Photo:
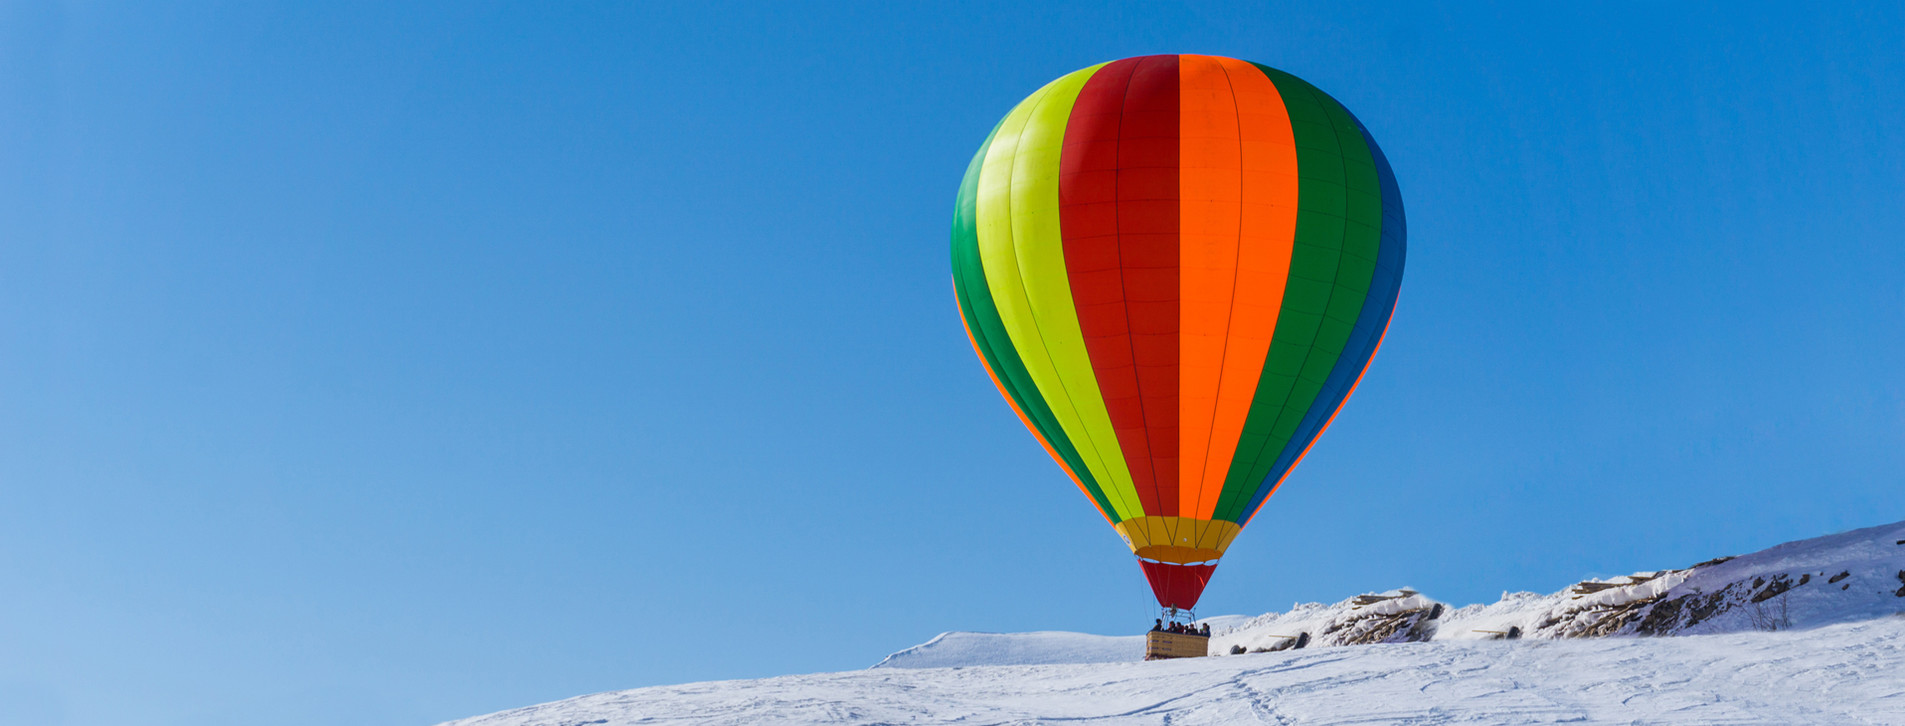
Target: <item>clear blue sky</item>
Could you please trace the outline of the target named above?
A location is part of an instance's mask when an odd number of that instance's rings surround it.
[[[1407,584],[1455,604],[1708,558],[1905,516],[1905,58],[1899,5],[1631,5],[1538,11],[1260,3],[1061,6],[1012,2],[817,6],[672,4],[6,4],[0,7],[0,722],[86,725],[419,725],[588,692],[686,681],[859,668],[944,630],[1128,632],[1150,624],[1150,594],[1127,551],[1001,401],[963,336],[949,281],[947,224],[960,174],[989,127],[1019,99],[1058,74],[1108,59],[1163,52],[1213,53],[1267,62],[1318,84],[1359,114],[1392,160],[1409,211],[1409,266],[1388,340],[1353,400],[1220,567],[1203,611],[1255,613]]]

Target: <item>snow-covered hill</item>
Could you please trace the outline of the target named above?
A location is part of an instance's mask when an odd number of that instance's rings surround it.
[[[1446,614],[1438,639],[1488,638],[1514,627],[1532,638],[1561,638],[1615,635],[1679,635],[1801,628],[1881,617],[1905,610],[1905,521],[1785,544],[1742,556],[1712,560],[1683,569],[1640,573],[1606,580],[1587,580],[1556,594],[1506,593],[1498,603],[1463,607]]]
[[[1741,633],[1678,638],[1607,638],[1560,641],[1457,641],[1308,649],[1230,657],[1151,662],[926,669],[888,669],[656,687],[592,695],[455,722],[456,726],[626,726],[636,724],[1014,724],[1087,722],[1095,724],[1446,724],[1876,724],[1905,726],[1905,618],[1892,617],[1803,631]]]
[[[1333,604],[1299,604],[1286,612],[1265,614],[1237,626],[1218,630],[1211,643],[1213,654],[1290,648],[1295,638],[1308,634],[1309,647],[1440,640],[1553,639],[1634,635],[1686,635],[1803,628],[1882,617],[1905,610],[1905,521],[1785,544],[1742,556],[1715,559],[1682,569],[1644,572],[1610,579],[1585,581],[1550,595],[1521,592],[1505,593],[1499,602],[1451,608],[1408,589],[1363,595]]]
[[[933,668],[984,665],[1031,665],[1128,662],[1141,660],[1144,652],[1144,635],[1110,636],[1058,631],[1045,631],[1022,633],[987,633],[954,631],[940,634],[926,643],[893,653],[874,666],[878,668]],[[1233,628],[1251,620],[1244,616],[1219,616],[1200,620],[1215,629]]]
[[[1144,653],[1144,636],[1107,636],[1068,632],[1041,631],[1037,632],[1005,634],[997,633],[951,632],[944,633],[923,644],[891,654],[874,667],[879,668],[935,668],[968,666],[982,663],[988,665],[1035,665],[1127,662],[1141,660]]]
[[[1404,589],[1360,595],[1334,604],[1307,603],[1294,605],[1290,611],[1264,614],[1228,628],[1214,628],[1210,645],[1212,655],[1231,654],[1240,649],[1249,652],[1270,652],[1308,648],[1385,643],[1426,642],[1438,634],[1439,619],[1449,608],[1412,590]]]
[[[1142,663],[1142,637],[1053,632],[1012,634],[950,633],[892,655],[869,671],[658,687],[593,695],[454,722],[458,726],[560,726],[640,724],[871,723],[1031,723],[1081,720],[1107,724],[1284,723],[1397,723],[1905,724],[1905,522],[1790,543],[1690,567],[1582,582],[1555,594],[1508,593],[1497,603],[1452,608],[1410,589],[1366,594],[1328,605],[1312,603],[1261,616],[1213,618],[1212,658]]]

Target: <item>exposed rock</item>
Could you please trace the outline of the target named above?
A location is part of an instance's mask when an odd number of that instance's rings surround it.
[[[1447,606],[1429,599],[1410,589],[1398,589],[1383,593],[1361,595],[1330,605],[1316,603],[1300,605],[1285,613],[1270,613],[1234,627],[1215,632],[1214,651],[1221,653],[1240,645],[1249,652],[1274,652],[1311,646],[1326,647],[1383,643],[1423,642],[1434,639]]]
[[[1712,591],[1681,587],[1696,569],[1721,564],[1735,558],[1720,558],[1687,568],[1626,576],[1625,581],[1586,581],[1569,587],[1570,604],[1548,610],[1527,631],[1537,638],[1585,638],[1627,634],[1651,636],[1679,634],[1738,608],[1760,605],[1809,583],[1814,573],[1770,573],[1728,583]],[[1905,582],[1905,572],[1901,572],[1901,582]]]
[[[1423,626],[1432,621],[1425,610],[1411,610],[1394,614],[1373,614],[1366,617],[1342,620],[1331,623],[1322,633],[1336,643],[1345,645],[1393,642],[1418,642],[1428,640],[1424,635],[1433,634],[1433,628]]]
[[[1300,649],[1307,646],[1311,641],[1310,633],[1302,632],[1296,636],[1285,638],[1276,643],[1266,647],[1261,647],[1248,651],[1254,653],[1277,652]],[[1244,653],[1243,646],[1238,645],[1231,648],[1231,654],[1235,655]]]
[[[1582,582],[1572,586],[1571,591],[1578,595],[1584,595],[1591,594],[1614,588],[1622,587],[1624,585],[1613,583],[1591,582]]]
[[[1305,632],[1316,635],[1316,646],[1450,639],[1551,639],[1617,636],[1662,636],[1805,628],[1896,613],[1905,594],[1905,571],[1897,549],[1886,549],[1884,543],[1905,535],[1905,521],[1780,545],[1742,556],[1714,558],[1689,567],[1578,582],[1550,595],[1504,591],[1499,602],[1448,609],[1410,589],[1363,595],[1330,605],[1304,603],[1287,613],[1267,614],[1228,631],[1222,649],[1234,642],[1252,651],[1284,645],[1276,640]],[[1814,579],[1840,588],[1811,587]]]
[[[1370,605],[1388,600],[1408,597],[1420,594],[1412,590],[1405,588],[1394,592],[1397,594],[1369,594],[1359,595],[1351,599],[1353,604],[1358,607]]]
[[[1774,575],[1770,582],[1752,596],[1750,601],[1754,603],[1760,603],[1782,594],[1799,585],[1805,583],[1805,578],[1794,584],[1787,575],[1780,575]],[[1756,589],[1760,587],[1762,579],[1756,577],[1755,584]]]

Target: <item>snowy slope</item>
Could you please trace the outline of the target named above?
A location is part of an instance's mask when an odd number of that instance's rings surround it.
[[[1790,543],[1689,567],[1579,583],[1555,594],[1509,593],[1496,603],[1453,608],[1407,588],[1358,596],[1333,604],[1300,604],[1282,613],[1211,618],[1213,658],[1142,663],[1142,636],[1103,636],[1072,633],[948,633],[892,655],[870,671],[646,688],[583,697],[455,722],[458,726],[564,726],[633,724],[870,723],[1028,723],[1082,720],[1111,724],[1278,723],[1394,723],[1905,724],[1905,522]],[[1291,648],[1297,635],[1308,635],[1307,648]],[[1521,640],[1500,640],[1511,628]]]
[[[1435,638],[1440,624],[1439,618],[1448,608],[1408,588],[1362,595],[1330,605],[1315,603],[1296,604],[1290,611],[1261,615],[1229,628],[1215,629],[1210,645],[1212,655],[1228,654],[1237,646],[1251,652],[1382,643],[1424,642]]]
[[[1905,521],[1785,544],[1737,557],[1721,558],[1682,569],[1645,572],[1609,579],[1583,581],[1554,594],[1505,593],[1499,602],[1453,608],[1407,588],[1357,596],[1333,604],[1307,603],[1252,618],[1229,616],[1207,619],[1213,626],[1212,655],[1228,655],[1235,646],[1251,652],[1289,649],[1304,635],[1309,648],[1380,643],[1498,639],[1511,632],[1525,639],[1555,639],[1633,635],[1683,635],[1802,628],[1881,617],[1905,608]],[[1142,658],[1141,638],[1042,632],[1019,634],[946,633],[928,643],[891,655],[879,665],[893,667],[932,667],[1132,661]]]
[[[1452,641],[1295,650],[1230,657],[1130,663],[873,670],[657,687],[593,695],[454,722],[455,726],[622,726],[632,724],[902,724],[972,723],[1221,724],[1554,723],[1617,724],[1905,724],[1905,618],[1889,617],[1804,631],[1756,632],[1677,638],[1605,638],[1559,641]]]
[[[1109,636],[1059,631],[1044,631],[1021,633],[989,633],[955,631],[940,634],[926,643],[890,654],[873,668],[932,668],[989,665],[1029,665],[1128,662],[1141,660],[1144,652],[1144,635]],[[1218,629],[1235,627],[1249,621],[1246,616],[1217,616],[1196,621]]]
[[[1127,662],[1141,660],[1144,652],[1144,636],[1107,636],[1068,632],[1043,631],[1011,634],[964,632],[944,633],[923,644],[891,654],[874,667],[879,668],[934,668],[979,665],[1035,665]]]
[[[1501,638],[1510,633],[1533,640],[1634,635],[1684,635],[1803,628],[1882,617],[1905,610],[1905,521],[1780,545],[1750,554],[1708,561],[1684,569],[1644,572],[1610,579],[1585,581],[1548,596],[1525,592],[1505,593],[1499,602],[1448,609],[1408,589],[1361,596],[1330,605],[1300,603],[1287,612],[1262,615],[1236,627],[1218,631],[1212,641],[1212,654],[1227,654],[1234,645],[1253,650],[1287,647],[1290,638],[1306,633],[1313,639],[1309,647],[1432,640],[1481,640]]]
[[[1445,615],[1439,638],[1484,638],[1516,626],[1532,638],[1591,637],[1609,635],[1684,635],[1809,627],[1881,617],[1905,610],[1905,521],[1785,544],[1737,557],[1714,560],[1684,569],[1642,573],[1606,580],[1588,580],[1555,594],[1507,593],[1499,603],[1460,608]]]

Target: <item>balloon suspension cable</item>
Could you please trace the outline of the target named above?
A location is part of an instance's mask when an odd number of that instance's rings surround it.
[[[1197,619],[1193,609],[1170,607],[1162,607],[1159,620],[1166,625],[1175,624],[1191,625],[1195,623]]]

